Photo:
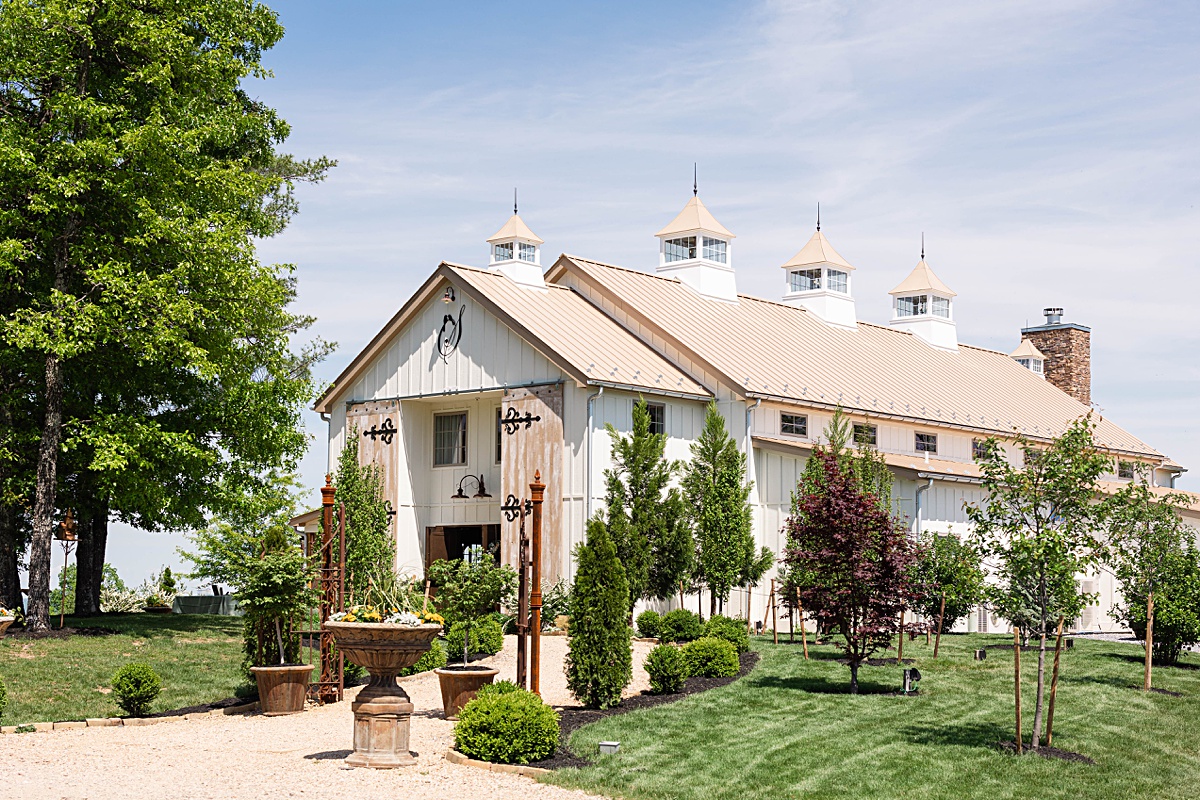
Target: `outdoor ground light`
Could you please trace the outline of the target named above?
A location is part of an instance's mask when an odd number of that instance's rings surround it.
[[[600,755],[611,755],[619,753],[620,741],[602,741],[598,743]]]
[[[477,476],[470,474],[464,476],[459,482],[456,493],[452,495],[452,499],[484,499],[492,497],[486,490],[483,473]],[[465,493],[463,487],[463,483],[469,479],[474,480],[477,484],[477,492],[469,498]]]
[[[903,669],[903,694],[909,694],[918,692],[917,686],[922,676],[918,669],[915,668]]]

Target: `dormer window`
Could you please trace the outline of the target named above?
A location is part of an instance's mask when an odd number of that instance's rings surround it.
[[[948,319],[950,318],[950,299],[934,296],[932,300],[932,305],[933,315]]]
[[[493,257],[496,262],[513,260],[514,246],[512,242],[494,244]]]
[[[727,263],[727,242],[721,239],[711,238],[706,236],[702,238],[703,244],[702,257],[707,260],[723,264]]]
[[[822,287],[821,276],[822,278],[822,269],[811,269],[809,270],[800,270],[792,271],[789,276],[790,280],[789,282],[791,291],[796,292],[818,290]]]
[[[1030,358],[1017,358],[1017,362],[1023,367],[1030,370],[1035,373],[1041,375],[1044,368],[1042,359]]]
[[[527,243],[519,243],[519,260],[530,263],[536,263],[537,259],[537,249],[536,245]]]
[[[845,294],[849,293],[848,285],[849,283],[849,277],[847,272],[837,270],[827,269],[828,286],[829,290]]]
[[[664,245],[664,260],[668,263],[695,259],[697,247],[696,237],[691,236],[665,240]]]
[[[898,297],[896,301],[896,316],[901,317],[922,316],[928,314],[928,295],[915,295],[917,296]]]

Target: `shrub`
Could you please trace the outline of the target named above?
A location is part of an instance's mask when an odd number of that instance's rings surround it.
[[[481,692],[463,708],[454,729],[456,750],[471,758],[498,763],[526,763],[547,758],[556,750],[560,735],[558,714],[533,693],[514,687],[515,691],[510,689]]]
[[[647,610],[639,614],[636,620],[637,629],[640,636],[646,638],[658,638],[659,634],[660,625],[662,617],[655,610]]]
[[[400,677],[412,675],[446,666],[448,660],[446,647],[440,641],[434,641],[430,650],[423,654],[415,664],[400,671]]]
[[[571,595],[571,621],[565,667],[568,688],[585,707],[605,709],[617,705],[621,699],[621,693],[632,677],[631,631],[628,625],[628,585],[624,569],[604,523],[597,517],[589,521],[587,542],[578,548],[576,580]]]
[[[569,616],[570,610],[570,584],[564,579],[560,579],[544,594],[542,610],[542,627],[543,631],[555,629],[558,617]]]
[[[736,650],[739,655],[749,650],[749,639],[745,621],[718,615],[710,618],[705,626],[704,636],[722,639],[734,645]]]
[[[499,695],[526,691],[512,681],[502,680],[481,686],[476,696]]]
[[[714,637],[704,637],[688,643],[681,649],[688,676],[715,677],[732,677],[738,674],[740,666],[736,648],[730,642]]]
[[[0,678],[0,718],[3,718],[3,713],[7,705],[7,691],[6,686],[2,678]]]
[[[649,676],[651,694],[672,694],[680,691],[687,676],[684,658],[679,648],[669,644],[660,644],[651,650],[645,661],[645,668]]]
[[[157,698],[162,689],[161,679],[149,665],[142,663],[131,663],[123,666],[114,673],[111,683],[115,701],[128,714],[135,717],[145,716],[152,702]]]
[[[665,642],[672,642],[677,641],[688,642],[698,639],[704,635],[704,627],[703,623],[698,615],[684,609],[677,609],[667,613],[661,617],[658,638]]]
[[[499,622],[490,617],[484,617],[476,620],[471,627],[468,652],[472,654],[481,653],[492,655],[500,652],[503,648],[503,633]],[[464,638],[465,624],[460,621],[451,626],[446,638],[447,653],[454,653],[457,661],[458,654],[464,652]]]

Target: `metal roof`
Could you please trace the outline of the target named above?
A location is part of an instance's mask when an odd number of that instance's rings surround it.
[[[936,276],[923,258],[922,258],[906,279],[888,294],[892,295],[909,294],[916,292],[933,291],[951,297],[957,295]]]
[[[546,276],[553,283],[568,272],[624,310],[647,331],[642,336],[659,335],[690,358],[719,375],[741,396],[765,398],[815,407],[841,407],[866,414],[1009,436],[1018,431],[1033,439],[1051,439],[1091,409],[1000,352],[960,344],[957,352],[933,348],[909,332],[862,322],[853,330],[830,326],[806,309],[740,294],[737,303],[709,301],[679,281],[564,254]],[[1097,417],[1097,443],[1113,451],[1162,458],[1162,454],[1104,417]]]
[[[787,262],[783,265],[783,269],[791,270],[806,267],[827,264],[837,266],[847,271],[856,270],[832,246],[821,231],[817,230],[803,248]]]
[[[659,237],[698,231],[705,231],[723,236],[732,239],[736,236],[719,223],[697,196],[693,196],[679,214],[666,226],[654,235]]]

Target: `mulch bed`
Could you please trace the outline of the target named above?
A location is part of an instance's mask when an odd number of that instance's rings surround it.
[[[561,738],[559,748],[552,757],[537,762],[532,762],[529,766],[547,769],[589,766],[593,761],[572,752],[567,744],[572,732],[581,727],[604,718],[642,709],[650,708],[678,701],[684,697],[727,685],[747,675],[756,665],[759,659],[758,652],[745,652],[739,657],[740,667],[737,676],[722,678],[693,677],[686,680],[681,691],[675,694],[661,695],[642,694],[623,699],[618,706],[603,710],[588,709],[576,706],[559,707]]]
[[[210,711],[245,705],[254,702],[255,697],[240,698],[232,697],[213,702],[149,714],[146,716],[159,718],[168,717],[177,717],[195,713],[205,713]]]
[[[1097,765],[1093,759],[1081,754],[1042,744],[1036,751],[1028,747],[1024,748],[1022,755],[1038,755],[1044,758],[1061,760],[1069,762],[1091,765]],[[1004,741],[997,744],[998,748],[1016,754],[1016,742]]]
[[[10,627],[7,633],[7,637],[20,640],[61,639],[67,639],[73,636],[96,637],[120,634],[122,632],[113,629],[101,627],[91,627],[75,628],[70,626],[63,628],[55,627],[43,632],[34,632],[26,628],[17,629]]]

